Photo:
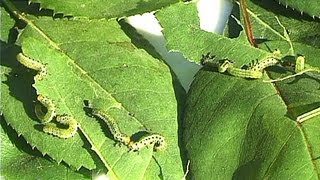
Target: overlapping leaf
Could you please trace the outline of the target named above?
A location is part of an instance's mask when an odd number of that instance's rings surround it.
[[[45,64],[47,69],[48,73],[41,81],[36,81],[34,85],[37,94],[41,94],[52,99],[56,105],[58,114],[66,113],[76,118],[80,125],[78,132],[75,137],[65,140],[45,134],[34,127],[38,122],[31,119],[32,113],[27,118],[21,103],[11,97],[3,98],[8,105],[3,108],[6,120],[33,145],[57,160],[63,160],[73,166],[78,167],[82,165],[90,169],[101,162],[109,171],[109,176],[115,178],[132,178],[136,179],[160,176],[164,178],[179,178],[183,176],[183,172],[178,143],[177,103],[172,85],[172,78],[168,67],[158,60],[154,59],[144,51],[136,48],[125,35],[116,21],[79,19],[65,20],[54,20],[47,18],[32,19],[32,17],[28,17],[28,25],[24,30],[19,40],[22,46],[22,51],[27,55]],[[103,98],[110,117],[119,123],[120,129],[126,134],[131,135],[144,130],[148,130],[162,134],[166,139],[168,145],[166,150],[154,154],[151,148],[145,148],[139,153],[128,152],[127,147],[114,146],[114,141],[108,131],[105,123],[87,116],[83,108],[85,99],[91,101],[97,98]],[[19,116],[11,109],[20,109]],[[8,84],[8,87],[13,87],[17,84]],[[29,102],[27,109],[32,109]],[[88,149],[92,145],[92,150]]]
[[[317,179],[320,173],[318,158],[320,154],[319,141],[320,134],[318,130],[320,126],[319,116],[313,118],[300,125],[294,120],[297,116],[320,106],[319,76],[315,74],[310,74],[278,83],[267,83],[260,80],[249,80],[215,72],[211,69],[204,68],[197,74],[189,92],[185,111],[184,128],[184,139],[191,164],[191,173],[195,178],[204,179],[208,178],[213,179],[285,179],[293,177],[299,179]],[[199,30],[196,8],[193,4],[186,5],[180,4],[180,6],[166,8],[157,14],[164,31],[170,49],[181,51],[188,57],[194,60],[209,51],[221,58],[227,57],[237,62],[240,66],[254,59],[260,59],[267,51],[250,48],[244,38],[230,39]],[[317,58],[320,54],[320,50],[305,45],[296,40],[296,43],[289,41],[293,44],[295,52],[299,52],[306,55],[307,62],[319,68],[320,64]],[[260,46],[272,49],[281,49],[285,56],[290,47],[288,41],[270,41]],[[265,78],[276,78],[286,74],[285,70],[280,68],[272,68]],[[265,36],[284,36],[282,27],[281,31],[273,29]],[[265,14],[262,10],[254,14]],[[287,21],[283,20],[281,22],[286,25]]]
[[[184,3],[180,3],[173,6],[169,7],[164,11],[162,11],[156,14],[160,21],[160,24],[167,27],[163,32],[167,41],[167,45],[168,49],[180,51],[185,56],[192,61],[199,62],[203,54],[210,52],[214,55],[220,58],[238,59],[240,55],[242,58],[234,62],[239,66],[245,63],[257,58],[259,59],[264,57],[270,53],[251,47],[248,43],[240,39],[230,39],[213,33],[205,32],[199,28],[199,23],[197,20],[198,15],[193,4],[187,5],[182,4]],[[185,15],[190,18],[184,18],[182,22],[179,18]],[[213,52],[212,47],[219,47]],[[245,53],[250,50],[253,54]],[[178,20],[180,27],[176,26]],[[171,14],[172,18],[168,18]],[[181,14],[178,17],[177,14]],[[226,42],[228,46],[225,45]]]

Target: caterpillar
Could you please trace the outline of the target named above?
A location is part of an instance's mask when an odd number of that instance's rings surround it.
[[[77,131],[78,124],[76,120],[70,116],[66,114],[60,115],[56,115],[54,103],[53,104],[52,100],[40,94],[39,96],[38,94],[37,100],[43,105],[37,104],[35,107],[35,113],[39,120],[40,119],[42,123],[44,123],[43,131],[46,133],[51,134],[55,136],[57,136],[61,138],[69,138],[73,136]],[[58,123],[69,126],[65,129],[59,127],[54,123],[49,122],[55,119]],[[46,106],[47,112],[44,112],[42,108]]]
[[[143,148],[146,147],[153,146],[153,150],[156,151],[162,150],[166,148],[166,144],[165,139],[163,136],[153,133],[155,134],[149,134],[143,137],[138,141],[137,142],[131,141],[128,146],[129,147],[129,151],[139,151]]]
[[[298,55],[298,56],[295,63],[295,72],[298,73],[304,70],[305,70],[305,57],[301,55]]]
[[[250,64],[248,69],[250,70],[257,71],[261,71],[270,66],[272,66],[276,65],[280,63],[280,60],[272,57],[270,57],[266,59],[265,60],[253,62]]]
[[[57,122],[67,126],[69,127],[65,129],[63,128],[57,127],[55,123],[46,123],[43,128],[43,131],[46,133],[51,134],[58,137],[63,138],[69,138],[74,136],[77,131],[78,125],[77,121],[69,115],[64,114],[62,115],[58,115],[56,116],[56,120]]]
[[[56,116],[54,102],[53,104],[52,100],[42,95],[38,95],[37,98],[37,100],[43,105],[37,104],[36,103],[35,109],[35,113],[38,119],[41,120],[42,123],[46,123],[49,122]],[[47,110],[47,112],[43,112],[43,106],[45,106]]]
[[[280,50],[275,50],[272,54],[271,56],[267,56],[267,57],[261,60],[257,60],[255,63],[254,61],[250,64],[248,69],[250,70],[257,71],[261,71],[270,66],[272,66],[276,65],[280,63],[281,54]]]
[[[230,74],[234,76],[246,78],[251,78],[253,79],[262,78],[263,74],[261,71],[249,70],[237,68],[233,67],[233,63],[231,62],[232,61],[226,60],[218,67],[219,72],[224,72],[226,71]]]
[[[218,67],[218,71],[221,73],[226,72],[226,71],[230,74],[234,76],[245,78],[251,78],[253,79],[262,78],[263,74],[261,71],[253,69],[244,69],[236,68],[233,66],[233,62],[227,59],[225,59],[219,60],[215,59],[215,56],[211,56],[210,53],[205,54],[207,55],[202,55],[201,64],[215,67]]]
[[[107,125],[110,131],[113,136],[114,139],[119,142],[125,145],[128,145],[130,141],[130,137],[127,135],[121,132],[117,124],[114,120],[109,117],[108,116],[106,113],[101,110],[94,108],[93,108],[89,106],[92,110],[91,114],[103,120]]]
[[[259,71],[249,70],[242,69],[236,68],[229,68],[227,69],[228,73],[229,73],[234,76],[240,77],[247,78],[257,79],[262,78],[263,74],[263,73]]]
[[[152,145],[153,146],[153,150],[156,151],[164,149],[166,145],[164,137],[158,134],[152,133],[154,134],[149,134],[145,136],[143,136],[140,140],[136,142],[131,140],[130,136],[126,135],[126,134],[121,132],[116,122],[110,117],[104,111],[94,107],[92,107],[92,105],[87,102],[86,101],[85,106],[85,107],[90,109],[91,112],[88,112],[92,115],[98,118],[103,120],[107,125],[110,131],[113,136],[114,140],[119,142],[125,145],[129,148],[129,151],[140,151],[143,147]]]
[[[38,80],[42,80],[43,78],[47,73],[46,66],[41,63],[31,58],[26,56],[22,53],[18,53],[16,57],[19,62],[26,67],[30,69],[32,69],[38,71],[37,75],[34,77]]]

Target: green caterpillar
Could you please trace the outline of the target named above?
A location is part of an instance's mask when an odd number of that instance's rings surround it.
[[[48,98],[42,95],[38,95],[37,98],[37,99],[41,104],[47,108],[47,112],[43,112],[42,107],[40,104],[36,104],[35,109],[35,113],[38,119],[41,120],[42,123],[46,123],[49,122],[56,116],[54,103]]]
[[[42,107],[39,103],[35,107],[35,113],[37,117],[39,118],[44,125],[43,130],[44,132],[62,138],[69,138],[74,136],[74,135],[77,131],[78,124],[76,120],[70,116],[66,114],[61,115],[57,115],[55,111],[55,107],[54,104],[51,99],[48,98],[42,95],[38,95],[37,99],[41,104],[47,108],[47,112],[43,112]],[[51,123],[51,121],[55,118],[57,122],[67,126],[69,127],[65,129],[63,128],[57,127],[55,123]]]
[[[231,61],[227,60],[226,60],[218,67],[218,71],[222,73],[226,71],[230,74],[234,76],[245,78],[251,78],[253,79],[262,78],[263,74],[261,71],[249,70],[237,68],[233,67],[233,63]]]
[[[281,62],[279,58],[281,54],[279,50],[276,50],[269,56],[261,60],[256,62],[252,62],[247,69],[237,68],[233,66],[233,62],[227,59],[219,60],[215,60],[215,56],[211,56],[210,53],[205,54],[207,55],[202,55],[201,64],[203,65],[207,65],[211,66],[218,67],[218,71],[222,73],[227,71],[230,74],[234,76],[245,78],[258,79],[263,77],[263,73],[262,72],[266,67],[273,66]]]
[[[44,79],[43,78],[47,73],[46,66],[41,63],[31,58],[26,56],[22,53],[20,53],[16,56],[18,61],[23,65],[30,69],[32,69],[38,71],[38,73],[35,77],[35,79],[40,80]]]
[[[103,120],[108,125],[109,129],[115,140],[119,142],[125,144],[123,145],[128,145],[130,141],[130,137],[125,134],[121,132],[116,122],[109,117],[108,116],[108,115],[101,110],[93,108],[92,109],[92,115],[93,115]]]
[[[268,56],[265,58],[261,60],[259,60],[250,64],[248,69],[250,70],[257,71],[263,71],[265,68],[279,64],[281,62],[280,57],[281,59],[281,54],[279,50],[275,50],[272,54],[273,55]]]
[[[226,72],[226,71],[230,74],[234,76],[245,78],[251,78],[253,79],[262,78],[263,74],[261,71],[257,71],[248,69],[244,69],[236,68],[233,66],[233,62],[227,59],[219,60],[215,59],[215,56],[210,56],[210,53],[205,54],[207,55],[202,55],[201,64],[207,66],[217,67],[219,72],[222,73]]]
[[[153,146],[153,150],[156,151],[162,150],[166,148],[166,144],[165,139],[164,137],[158,134],[148,134],[140,139],[139,141],[135,142],[130,142],[129,147],[129,151],[140,151],[142,148],[150,146]]]
[[[70,138],[74,136],[77,131],[78,125],[77,121],[75,119],[68,115],[64,114],[65,115],[58,115],[56,116],[56,120],[57,122],[67,126],[69,127],[65,129],[57,127],[55,123],[46,123],[43,128],[43,131],[46,133],[51,134],[55,136],[57,136],[61,138]]]
[[[142,137],[139,141],[136,142],[131,140],[130,136],[129,136],[122,132],[121,131],[116,122],[104,111],[100,109],[93,107],[91,107],[93,106],[89,104],[85,106],[91,110],[90,114],[104,121],[107,125],[115,141],[119,142],[125,145],[129,148],[129,151],[139,151],[144,147],[153,146],[155,152],[156,151],[164,149],[166,147],[166,143],[164,137],[158,134],[152,133]]]

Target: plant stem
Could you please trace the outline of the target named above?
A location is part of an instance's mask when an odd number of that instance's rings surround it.
[[[244,25],[246,34],[249,42],[252,46],[257,47],[253,36],[252,28],[249,16],[247,11],[247,7],[246,0],[240,0],[240,5],[243,17],[244,17]]]

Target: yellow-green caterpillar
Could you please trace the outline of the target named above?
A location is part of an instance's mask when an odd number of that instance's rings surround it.
[[[119,142],[125,144],[123,145],[128,145],[130,141],[130,137],[125,134],[121,132],[116,122],[112,119],[104,112],[103,111],[98,109],[92,108],[92,115],[93,115],[103,120],[107,124],[109,129],[115,140]]]
[[[37,96],[37,100],[43,105],[38,104],[36,104],[35,109],[35,113],[38,119],[44,124],[43,131],[49,134],[60,137],[61,138],[69,138],[73,136],[77,131],[78,124],[76,120],[70,116],[65,114],[63,115],[57,115],[55,111],[56,111],[55,106],[51,99],[48,98],[40,94]],[[17,54],[17,59],[20,63],[28,68],[38,71],[37,75],[35,77],[36,80],[42,80],[43,78],[47,73],[46,66],[41,63],[33,59],[28,57],[21,53]],[[68,126],[67,128],[63,128],[57,127],[56,123],[51,123],[51,121],[55,118],[57,122],[62,124]],[[43,110],[43,106],[46,108],[46,111]]]
[[[48,98],[42,95],[38,95],[37,100],[43,105],[37,104],[35,107],[35,113],[36,115],[41,121],[44,125],[43,130],[46,133],[51,134],[55,136],[57,136],[61,138],[69,138],[73,136],[77,131],[78,124],[76,120],[72,117],[66,114],[61,115],[57,115],[55,111],[55,107],[54,104],[51,99]],[[57,127],[56,123],[51,123],[51,122],[54,118],[57,122],[62,124],[68,126],[67,128],[63,128]],[[42,105],[47,108],[47,112],[43,112]]]
[[[37,100],[43,105],[37,104],[36,103],[35,109],[35,113],[39,120],[41,120],[42,123],[46,123],[49,122],[56,116],[54,102],[53,104],[52,100],[42,95],[38,95],[37,98]],[[46,107],[47,111],[48,112],[43,112],[42,107],[42,105]]]
[[[20,53],[16,56],[18,61],[23,65],[30,69],[32,69],[38,71],[37,76],[36,74],[35,79],[40,80],[44,79],[43,78],[47,73],[46,66],[41,63],[31,58],[26,56],[22,53]]]
[[[261,71],[250,70],[237,68],[233,67],[233,63],[231,61],[227,60],[225,60],[218,68],[219,72],[221,72],[221,73],[226,71],[230,74],[234,76],[246,78],[251,78],[253,79],[262,78],[263,74]]]
[[[74,136],[77,131],[78,125],[77,121],[72,117],[68,115],[64,114],[65,115],[58,115],[56,116],[56,120],[57,122],[62,124],[68,126],[66,129],[58,127],[57,126],[55,123],[46,123],[43,128],[43,131],[49,134],[60,137],[61,138],[70,138]]]
[[[279,63],[280,63],[280,56],[281,54],[279,50],[277,50],[272,53],[272,55],[268,56],[265,58],[256,62],[252,62],[247,69],[241,68],[237,68],[233,66],[233,62],[227,59],[219,60],[215,60],[215,56],[211,56],[210,53],[206,54],[207,55],[202,55],[201,64],[203,65],[207,65],[211,66],[218,67],[218,71],[222,73],[227,71],[230,74],[234,76],[246,78],[250,78],[255,79],[262,78],[263,74],[262,72],[266,67],[273,66]]]
[[[281,59],[281,54],[279,50],[275,50],[272,54],[273,55],[268,56],[265,58],[261,60],[259,60],[250,64],[248,69],[250,70],[257,71],[263,71],[265,68],[279,64],[281,62],[280,57]]]
[[[250,65],[248,69],[255,71],[261,71],[268,67],[276,65],[280,63],[280,60],[272,57],[270,57],[266,59],[261,61],[254,62],[253,61]]]
[[[129,147],[129,151],[139,151],[143,148],[152,146],[154,151],[162,150],[166,148],[166,144],[165,139],[163,136],[153,133],[155,134],[149,134],[145,136],[142,137],[139,141],[135,142],[131,141],[128,146]]]
[[[107,125],[110,131],[110,132],[113,136],[114,140],[121,143],[125,145],[129,148],[129,151],[139,151],[144,147],[146,147],[153,146],[153,150],[156,151],[164,149],[166,147],[166,143],[164,137],[158,134],[154,133],[150,133],[146,135],[141,138],[136,142],[131,140],[130,136],[129,136],[122,132],[121,131],[116,122],[104,111],[95,107],[92,107],[92,105],[88,103],[85,107],[90,109],[89,113],[98,118],[104,121]]]
[[[219,60],[215,59],[215,56],[211,56],[210,53],[205,54],[207,55],[202,55],[201,64],[210,66],[217,67],[219,72],[222,73],[227,71],[230,74],[234,76],[245,78],[251,78],[253,79],[262,78],[263,74],[261,71],[258,71],[249,69],[245,69],[237,68],[233,66],[233,62],[227,59]]]

